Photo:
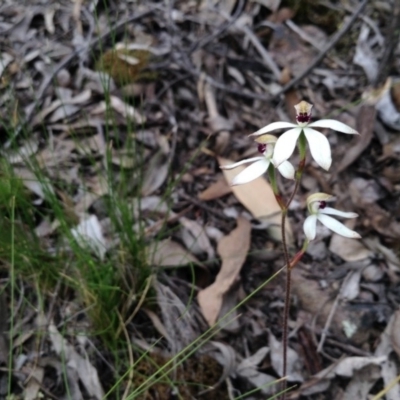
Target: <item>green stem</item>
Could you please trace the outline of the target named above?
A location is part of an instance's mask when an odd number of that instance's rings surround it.
[[[277,184],[276,175],[276,170],[274,166],[271,162],[268,168],[268,175],[269,179],[273,192],[275,195],[275,196],[279,195],[279,192]]]

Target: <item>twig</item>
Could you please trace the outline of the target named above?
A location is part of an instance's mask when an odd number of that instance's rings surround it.
[[[317,352],[321,352],[326,338],[327,336],[328,331],[333,319],[333,317],[337,309],[339,302],[341,298],[341,294],[340,293],[336,296],[335,300],[332,305],[327,319],[325,323],[325,325],[322,331],[320,340],[318,344],[317,351]]]
[[[286,85],[277,93],[272,97],[274,98],[278,97],[282,94],[293,88],[296,85],[308,75],[325,57],[327,53],[331,50],[350,28],[363,10],[368,2],[368,0],[364,0],[354,12],[348,21],[344,24],[340,30],[336,32],[328,44],[324,47],[320,53],[309,66],[305,70],[292,80]]]
[[[273,73],[277,81],[279,81],[281,77],[281,72],[273,59],[268,52],[261,43],[258,38],[248,26],[244,26],[240,28],[245,34],[257,50],[261,56],[264,62]]]
[[[260,100],[268,102],[272,100],[275,96],[271,96],[245,91],[242,89],[237,89],[231,88],[215,80],[209,76],[203,73],[204,75],[204,79],[209,83],[215,87],[217,88],[236,95],[242,97],[256,100]],[[200,72],[195,74],[199,76],[200,76]]]
[[[234,220],[233,219],[224,214],[219,210],[213,209],[213,208],[206,205],[201,201],[196,199],[182,192],[183,193],[179,193],[179,196],[192,203],[198,207],[203,209],[211,214],[230,222]]]
[[[203,48],[220,36],[234,24],[240,16],[243,10],[245,4],[244,0],[240,0],[238,4],[235,12],[233,16],[224,24],[217,30],[213,33],[206,37],[194,43],[190,48],[188,53],[190,54],[199,49],[199,48]]]
[[[323,47],[321,43],[303,30],[291,20],[286,20],[285,24],[304,41],[309,43],[310,44],[315,48],[320,51],[322,51]],[[347,65],[343,61],[336,57],[330,57],[334,63],[338,64],[341,68],[345,69]]]

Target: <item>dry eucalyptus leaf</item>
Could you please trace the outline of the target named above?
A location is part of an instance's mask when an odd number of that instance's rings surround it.
[[[75,350],[73,346],[68,343],[59,332],[56,326],[52,323],[50,323],[48,329],[51,342],[55,351],[67,364],[68,368],[75,370],[79,379],[82,383],[87,393],[95,399],[104,399],[104,393],[97,371],[90,362],[88,356],[83,357]]]
[[[191,306],[175,293],[172,290],[169,286],[162,284],[155,279],[154,278],[153,283],[157,293],[157,301],[160,308],[164,325],[168,334],[167,339],[168,339],[172,355],[175,355],[192,344],[194,340],[198,337],[198,329],[197,322],[193,315]]]
[[[168,167],[167,158],[165,154],[160,150],[153,156],[146,166],[145,172],[144,173],[141,192],[143,196],[147,196],[155,192],[165,181],[168,175]]]
[[[304,379],[302,375],[303,369],[302,362],[298,355],[292,348],[288,347],[287,350],[287,377],[288,381],[293,381],[302,382]],[[282,342],[279,342],[272,333],[269,333],[269,343],[270,351],[271,363],[276,372],[282,377],[283,365],[283,360],[282,356],[283,352],[283,346]]]
[[[223,368],[223,372],[218,382],[213,386],[215,387],[227,379],[230,375],[234,373],[236,369],[236,360],[237,354],[234,348],[227,344],[221,342],[215,341],[210,341],[209,344],[217,349],[217,351],[213,352],[213,356],[217,361]]]
[[[222,175],[217,181],[212,183],[208,188],[201,192],[198,196],[199,199],[205,201],[213,200],[224,196],[230,193],[231,193],[231,188],[228,184],[226,180]]]
[[[183,246],[176,242],[170,239],[164,239],[166,240],[152,242],[146,249],[147,261],[149,265],[153,265],[163,267],[176,267],[185,266],[191,263],[199,264],[199,261],[187,250]]]
[[[0,78],[7,67],[14,59],[14,57],[7,53],[3,52],[4,53],[0,53]]]
[[[44,370],[41,366],[35,365],[32,370],[28,371],[24,368],[22,372],[26,373],[29,377],[25,387],[23,396],[24,400],[36,400],[42,396],[39,396],[39,392],[42,386],[43,382],[44,374]]]
[[[378,365],[371,364],[355,372],[351,380],[347,386],[343,395],[342,400],[367,399],[370,391],[375,384],[381,377],[381,369]],[[398,399],[399,397],[395,398]]]
[[[337,234],[333,234],[329,246],[329,250],[337,255],[347,262],[351,262],[363,260],[373,255],[372,251],[366,248],[362,242],[357,240],[349,240],[349,239]]]
[[[195,248],[199,250],[199,253],[206,252],[209,260],[214,258],[215,255],[214,250],[203,226],[196,222],[185,217],[181,217],[179,220],[183,227],[182,232],[182,239],[185,243],[185,244],[190,250]],[[191,250],[196,254],[198,252]]]
[[[341,298],[343,299],[350,300],[354,300],[358,295],[360,291],[360,288],[361,270],[350,271],[346,278],[341,288]]]
[[[385,356],[392,353],[393,349],[398,356],[400,353],[400,312],[398,309],[391,317],[385,329],[381,334],[379,343],[375,351],[375,356]],[[390,357],[381,367],[381,373],[385,387],[391,387],[385,396],[389,400],[396,400],[400,398],[400,387],[399,383],[393,384],[396,380],[398,375],[396,362],[394,358]]]
[[[393,314],[392,318],[392,322],[390,335],[391,343],[394,349],[398,356],[400,356],[400,310],[398,310]]]
[[[249,357],[245,359],[243,359],[237,367],[236,373],[241,377],[249,381],[254,387],[259,388],[261,392],[265,395],[272,395],[276,389],[276,385],[272,384],[277,380],[273,376],[263,373],[258,370],[258,366],[265,358],[269,352],[269,347],[266,346],[259,349],[256,353]]]
[[[369,104],[361,105],[357,118],[357,131],[361,134],[355,136],[349,146],[347,147],[345,152],[340,154],[339,164],[334,172],[338,173],[343,171],[361,156],[361,155],[368,147],[373,137],[374,128],[376,116],[376,111],[374,106]]]
[[[16,164],[26,162],[30,156],[36,154],[39,148],[39,141],[36,135],[34,137],[26,141],[15,151],[10,149],[2,152],[6,159],[12,164]]]
[[[222,260],[222,265],[214,283],[198,293],[198,300],[203,314],[210,326],[214,325],[218,318],[222,306],[223,296],[237,279],[250,247],[250,241],[251,225],[245,218],[241,217],[237,219],[237,227],[228,235],[222,238],[218,244],[218,253]]]
[[[254,217],[270,224],[268,230],[272,237],[279,240],[281,239],[281,232],[280,228],[281,222],[281,210],[276,200],[272,190],[268,182],[262,177],[260,177],[246,184],[231,187],[232,191],[238,200],[251,212]],[[222,170],[227,181],[230,183],[234,177],[244,169],[244,166],[240,166],[232,170]],[[219,157],[218,159],[220,166],[231,164],[234,162],[233,161]],[[290,243],[292,240],[292,234],[289,223],[286,224],[286,233]]]
[[[376,50],[372,50],[372,41],[369,37],[370,31],[370,26],[369,28],[365,22],[361,28],[353,60],[354,63],[362,67],[370,83],[374,82],[379,72],[379,68]]]
[[[145,117],[138,112],[134,107],[126,103],[119,98],[115,96],[110,96],[110,104],[113,109],[120,114],[126,119],[131,119],[136,123],[140,125],[145,122]],[[91,114],[101,114],[106,112],[108,108],[108,104],[104,101],[103,101],[98,104],[98,106],[92,109]]]
[[[375,365],[380,366],[387,361],[387,356],[383,356],[375,357],[374,356],[368,357],[355,356],[353,357],[348,357],[338,362],[334,368],[331,366],[319,372],[317,375],[321,377],[328,378],[332,378],[336,375],[344,377],[352,377],[355,371],[359,370],[369,365]]]
[[[71,232],[74,237],[79,245],[84,248],[88,247],[103,261],[107,248],[106,249],[107,244],[103,234],[101,225],[96,215],[90,215],[89,217],[81,220],[77,227],[72,229]]]
[[[30,191],[34,193],[42,199],[44,199],[48,193],[54,193],[54,189],[51,185],[49,179],[43,178],[39,181],[36,175],[31,171],[25,168],[14,168],[14,175],[21,179],[25,187],[29,189]]]

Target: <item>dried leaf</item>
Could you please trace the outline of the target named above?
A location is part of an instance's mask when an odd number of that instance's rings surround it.
[[[194,254],[199,253],[193,249],[198,248],[200,253],[206,252],[208,256],[208,259],[213,259],[215,255],[214,250],[208,237],[203,226],[196,222],[185,217],[181,217],[179,220],[185,229],[183,230],[182,234],[182,238],[187,248],[191,249]]]
[[[361,106],[357,118],[357,131],[361,134],[353,138],[351,144],[346,146],[346,151],[341,156],[339,164],[336,170],[336,173],[343,171],[355,161],[367,148],[372,140],[376,115],[375,107],[367,104]]]
[[[169,239],[165,239],[165,240],[154,242],[149,245],[146,250],[147,258],[147,262],[151,265],[166,267],[174,267],[185,266],[191,263],[199,263],[198,261],[191,253],[178,243]]]
[[[381,335],[379,343],[375,351],[375,356],[386,356],[392,353],[393,349],[399,356],[400,352],[400,337],[399,333],[400,323],[400,312],[398,309],[391,317],[384,331]],[[381,374],[384,382],[384,386],[389,389],[386,394],[386,398],[389,400],[396,400],[400,398],[400,387],[398,380],[397,364],[394,358],[390,357],[381,367]]]
[[[287,349],[287,377],[288,381],[295,381],[302,382],[304,379],[302,375],[303,369],[302,362],[299,357],[297,353],[289,347]],[[282,356],[283,352],[283,346],[282,342],[279,342],[272,333],[269,333],[269,345],[271,353],[270,355],[271,359],[271,363],[276,372],[281,376],[283,371],[283,360]]]
[[[104,392],[98,376],[97,371],[90,362],[87,356],[84,358],[62,337],[57,328],[53,323],[50,323],[48,329],[50,339],[56,353],[66,361],[68,367],[76,371],[77,376],[82,383],[89,395],[100,400],[104,398]]]
[[[376,103],[376,109],[381,119],[384,123],[386,125],[392,129],[397,130],[395,131],[400,131],[400,114],[397,109],[393,101],[390,89],[391,85],[392,87],[392,82],[390,77],[385,84],[380,99]]]
[[[368,249],[367,249],[361,241],[354,240],[350,240],[344,237],[337,234],[333,234],[330,243],[329,250],[339,256],[344,260],[348,262],[360,261],[372,256],[374,254]]]
[[[154,284],[157,294],[157,298],[158,304],[161,310],[162,318],[165,327],[168,334],[167,338],[173,355],[177,354],[192,343],[197,337],[198,326],[197,326],[196,321],[191,311],[190,305],[185,302],[167,286],[162,284],[156,280],[154,280]]]
[[[361,270],[356,270],[351,272],[350,272],[346,278],[341,288],[341,297],[342,299],[353,300],[357,297],[360,291],[360,288]]]
[[[81,247],[88,247],[103,261],[107,248],[106,247],[107,243],[103,235],[101,225],[96,215],[91,215],[87,218],[84,218],[78,225],[77,227],[72,229],[71,232],[74,237],[77,241]]]
[[[375,384],[381,377],[381,369],[378,365],[370,364],[359,370],[356,370],[351,380],[347,386],[344,393],[342,398],[343,400],[366,399],[369,397],[368,395],[371,389]]]
[[[145,122],[145,117],[140,114],[134,107],[123,101],[119,98],[115,96],[110,96],[110,104],[113,109],[120,114],[126,119],[132,119],[136,123],[140,125]],[[106,112],[108,106],[106,102],[102,100],[96,108],[92,110],[92,114],[100,114]]]
[[[28,161],[29,157],[37,153],[39,146],[37,137],[33,137],[24,142],[16,151],[10,150],[2,152],[6,158],[11,164],[15,164],[22,163]]]
[[[237,227],[228,235],[222,238],[218,244],[218,253],[222,260],[222,265],[214,283],[205,289],[200,291],[198,295],[198,299],[203,315],[211,327],[217,320],[222,305],[223,295],[227,292],[238,277],[240,271],[247,256],[248,251],[250,247],[250,239],[251,225],[245,218],[241,217],[237,219]]]
[[[32,192],[38,196],[43,199],[46,197],[46,193],[54,193],[54,190],[50,183],[48,179],[42,177],[40,182],[37,177],[34,173],[29,170],[25,168],[14,168],[14,173],[17,177],[21,178],[24,185],[26,187]]]
[[[35,400],[40,398],[39,393],[40,389],[41,389],[44,376],[44,368],[43,368],[35,364],[34,368],[27,373],[29,371],[25,371],[29,377],[25,387],[23,396],[24,400]]]
[[[272,237],[276,239],[281,239],[281,232],[280,228],[281,222],[281,210],[276,201],[274,194],[268,182],[262,177],[260,177],[244,185],[239,185],[231,187],[234,194],[241,203],[252,213],[254,217],[270,224],[268,230]],[[245,168],[243,165],[233,170],[222,170],[227,181],[231,182],[233,178]],[[218,160],[221,166],[234,163],[230,160],[219,157]],[[289,223],[287,223],[286,230],[287,235],[290,243],[292,240],[292,235]]]
[[[158,151],[147,164],[143,178],[142,187],[141,192],[143,196],[147,196],[153,193],[164,183],[168,175],[168,165],[166,157],[163,151]]]
[[[3,52],[1,53],[0,54],[0,78],[7,67],[14,59],[14,57],[7,53]]]
[[[370,27],[365,23],[363,23],[360,32],[353,61],[356,64],[362,67],[364,71],[367,76],[370,83],[374,83],[378,73],[379,69],[377,56],[377,52],[372,49],[371,39],[368,39],[370,32]]]
[[[356,356],[352,357],[348,357],[338,362],[334,368],[331,366],[320,372],[316,375],[325,378],[332,378],[337,375],[344,377],[352,377],[355,371],[359,370],[369,365],[375,365],[380,366],[387,361],[387,356],[383,356],[375,357],[374,356],[368,357],[360,357]]]
[[[200,200],[207,201],[216,199],[224,196],[230,193],[231,193],[231,188],[228,184],[226,179],[222,177],[213,183],[206,189],[199,194],[198,197]]]
[[[237,366],[236,373],[243,378],[249,381],[254,387],[259,388],[261,393],[265,395],[272,395],[275,391],[277,387],[272,384],[277,381],[273,376],[260,372],[257,368],[259,364],[263,361],[269,352],[271,350],[266,346],[259,349],[256,353],[249,357],[241,361],[239,365]]]

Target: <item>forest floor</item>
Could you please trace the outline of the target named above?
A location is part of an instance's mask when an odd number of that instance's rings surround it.
[[[399,43],[400,1],[228,0],[165,1],[27,0],[0,5],[0,398],[15,399],[267,399],[277,398],[281,389],[286,270],[282,247],[280,210],[267,175],[242,185],[229,185],[244,166],[224,171],[219,167],[257,155],[260,148],[249,135],[274,121],[296,122],[295,105],[304,100],[312,104],[312,120],[335,119],[357,130],[360,135],[351,135],[317,127],[329,141],[333,160],[328,172],[320,167],[308,150],[301,181],[288,210],[286,240],[292,257],[302,248],[308,196],[319,191],[334,196],[333,208],[359,214],[357,218],[341,221],[361,235],[360,241],[342,237],[318,223],[317,235],[291,273],[291,281],[286,399],[312,400],[400,399],[400,48]],[[294,181],[277,176],[279,193],[286,202],[293,190]],[[298,166],[299,155],[296,149],[289,161]]]

